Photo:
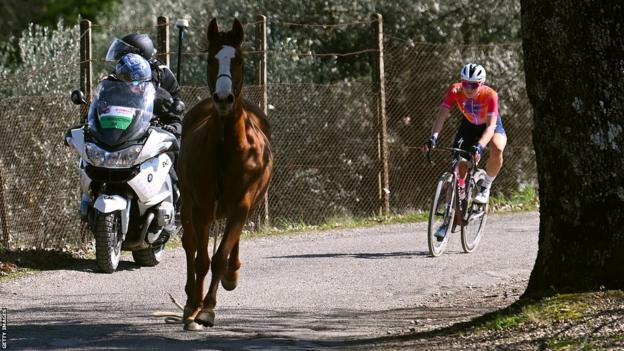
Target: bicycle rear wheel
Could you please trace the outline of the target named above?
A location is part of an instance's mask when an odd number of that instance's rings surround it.
[[[437,257],[443,253],[448,243],[450,226],[455,214],[454,198],[455,194],[455,188],[452,174],[448,173],[444,173],[440,178],[437,184],[435,192],[433,197],[432,204],[429,215],[428,232],[428,241],[429,251],[432,256]],[[440,239],[434,235],[441,227],[443,228],[444,238]]]
[[[474,200],[485,178],[485,173],[483,170],[479,170],[474,177],[475,186],[472,189],[466,210],[467,214],[467,219],[461,229],[461,241],[464,252],[469,253],[473,252],[478,245],[483,235],[487,216],[487,204],[480,204],[475,202]]]

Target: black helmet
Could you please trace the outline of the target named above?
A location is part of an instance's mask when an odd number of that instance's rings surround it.
[[[147,34],[132,33],[123,37],[122,40],[127,43],[139,49],[140,53],[145,59],[150,60],[156,52],[156,50],[152,41]]]
[[[132,33],[125,36],[121,39],[115,38],[108,50],[106,56],[106,61],[112,62],[116,62],[122,58],[126,54],[131,53],[135,53],[140,55],[150,62],[156,52],[156,50],[152,41],[147,34]]]

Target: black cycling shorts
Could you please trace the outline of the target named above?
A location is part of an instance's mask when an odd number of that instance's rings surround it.
[[[486,128],[486,124],[480,125],[475,125],[469,122],[466,118],[462,118],[462,122],[461,122],[453,144],[453,148],[459,148],[470,152],[470,148],[477,143],[483,134]],[[499,116],[496,123],[495,134],[497,133],[506,136],[505,128],[503,128],[502,121],[501,117]]]

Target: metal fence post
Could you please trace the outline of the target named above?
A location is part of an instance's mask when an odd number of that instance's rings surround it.
[[[9,247],[9,232],[5,205],[4,192],[4,186],[2,176],[2,171],[0,166],[0,219],[2,231],[2,243],[3,249],[7,250]]]
[[[170,65],[170,55],[169,48],[170,50],[169,31],[169,21],[168,17],[164,16],[159,16],[157,19],[157,51],[156,55],[157,59],[169,67]]]
[[[377,119],[377,132],[379,168],[378,177],[378,193],[380,204],[380,215],[388,215],[390,208],[389,166],[388,162],[389,158],[386,108],[385,91],[385,86],[383,38],[383,18],[381,14],[371,14],[373,30],[375,34],[375,46],[377,53],[373,55],[373,63],[372,67],[373,77],[373,86],[375,98],[375,111]]]
[[[92,32],[91,21],[84,19],[80,21],[80,89],[85,95],[86,100],[90,102],[92,95],[92,76],[93,72],[92,63]],[[81,107],[81,123],[84,123],[83,117],[86,117],[88,106],[83,104]]]
[[[268,55],[267,50],[267,25],[266,16],[258,14],[257,19],[259,22],[258,31],[258,35],[260,42],[260,49],[261,53],[259,65],[259,74],[258,78],[262,91],[261,107],[265,114],[268,115],[268,89],[267,66]],[[264,200],[264,225],[269,225],[270,218],[269,215],[269,205],[268,194],[269,190],[267,190]]]

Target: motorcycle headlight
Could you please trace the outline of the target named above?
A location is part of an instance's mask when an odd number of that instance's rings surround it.
[[[135,165],[137,158],[141,152],[142,148],[142,145],[134,145],[118,151],[109,152],[92,143],[86,143],[85,148],[86,154],[90,162],[96,167],[115,168],[128,168]]]

